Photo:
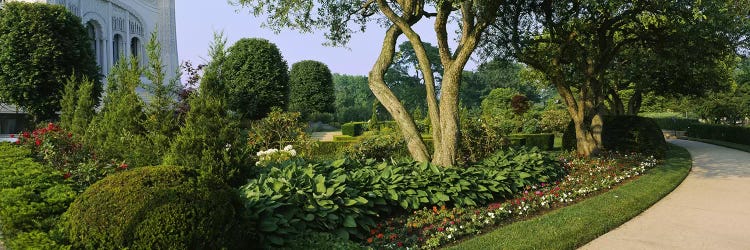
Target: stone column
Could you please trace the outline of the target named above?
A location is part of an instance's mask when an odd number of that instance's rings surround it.
[[[162,49],[162,58],[165,65],[166,80],[172,80],[175,76],[175,72],[179,66],[178,57],[177,46],[176,29],[175,0],[158,0],[158,33],[159,39]]]

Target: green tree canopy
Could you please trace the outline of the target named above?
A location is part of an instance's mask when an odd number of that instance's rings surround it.
[[[247,119],[259,119],[264,117],[270,112],[272,107],[286,108],[289,100],[289,77],[287,64],[276,45],[264,39],[254,38],[242,38],[228,49],[226,57],[221,65],[221,78],[226,92],[227,104],[229,108]]]
[[[610,78],[616,59],[633,46],[643,46],[654,49],[661,45],[672,49],[692,43],[705,44],[715,50],[734,52],[747,20],[747,1],[743,4],[721,0],[693,2],[689,1],[601,1],[591,0],[574,2],[539,0],[535,1],[513,1],[501,9],[506,13],[490,30],[492,38],[484,41],[490,42],[484,51],[490,54],[502,54],[515,56],[518,60],[544,73],[564,100],[575,124],[578,153],[585,155],[594,154],[601,150],[601,116],[606,109],[605,100],[608,94],[613,94]],[[680,36],[669,43],[648,43],[663,34],[670,34],[668,29],[678,29],[689,35]],[[724,53],[705,54],[713,60],[722,60]],[[705,37],[711,37],[712,42],[702,42]],[[701,49],[693,49],[690,53],[702,53]]]
[[[336,119],[341,123],[356,121],[365,121],[371,117],[371,106],[375,98],[368,86],[368,79],[364,76],[359,76],[334,74],[333,79],[335,90],[335,103]]]
[[[334,105],[335,97],[332,75],[327,65],[317,61],[307,60],[298,62],[292,65],[290,76],[289,110],[295,112],[300,112],[305,119],[312,113],[332,113],[336,110]]]
[[[242,7],[249,7],[254,15],[259,16],[268,13],[266,25],[278,31],[288,28],[309,32],[315,29],[323,29],[327,31],[325,35],[333,46],[347,43],[353,33],[365,30],[371,21],[377,21],[386,28],[379,56],[373,66],[368,79],[370,88],[378,100],[388,111],[399,126],[411,155],[415,160],[423,162],[431,161],[436,164],[447,166],[456,164],[459,135],[459,88],[465,66],[482,39],[486,29],[496,21],[503,1],[474,0],[470,1],[428,1],[410,0],[398,1],[376,0],[336,1],[319,0],[315,1],[287,0],[236,0]],[[419,132],[412,116],[403,103],[386,82],[385,75],[394,61],[397,41],[401,35],[405,35],[414,49],[421,75],[424,79],[425,94],[432,130],[434,151],[430,153]],[[434,26],[440,63],[443,69],[439,93],[436,89],[438,83],[432,66],[436,58],[430,58],[420,35],[413,27],[416,23],[429,18],[434,21]],[[451,48],[448,37],[449,25],[454,25],[460,38],[457,45]]]
[[[30,113],[37,121],[55,118],[55,112],[60,110],[60,102],[66,79],[76,73],[79,79],[86,77],[95,83],[92,94],[97,103],[102,90],[99,72],[87,33],[79,18],[59,5],[9,2],[4,4],[0,12],[0,101],[16,105]]]

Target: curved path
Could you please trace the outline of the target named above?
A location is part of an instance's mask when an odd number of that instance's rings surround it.
[[[699,142],[680,140],[673,140],[669,142],[685,148],[691,153],[693,161],[693,169],[683,183],[663,199],[633,219],[582,247],[582,249],[750,249],[750,153]]]

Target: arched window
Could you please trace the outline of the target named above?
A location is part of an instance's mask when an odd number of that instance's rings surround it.
[[[130,46],[130,50],[133,57],[137,59],[139,58],[140,47],[139,40],[137,37],[133,37],[131,40]]]
[[[113,40],[113,64],[116,64],[120,59],[121,54],[122,50],[121,46],[122,42],[122,38],[121,35],[117,34],[115,34]]]
[[[87,29],[91,45],[92,50],[94,54],[95,59],[98,65],[101,65],[100,57],[99,56],[99,52],[97,44],[97,36],[96,27],[92,21],[87,22]]]

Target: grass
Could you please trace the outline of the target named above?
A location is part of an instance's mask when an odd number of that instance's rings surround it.
[[[702,142],[712,144],[729,148],[736,149],[741,151],[750,152],[750,145],[739,144],[735,143],[717,140],[686,137],[679,137],[679,139],[684,139],[694,141]]]
[[[573,249],[581,246],[617,227],[644,211],[672,191],[682,182],[689,172],[692,166],[690,154],[683,148],[671,145],[667,154],[667,158],[663,164],[651,170],[641,177],[620,187],[613,190],[585,200],[577,204],[556,210],[532,219],[507,225],[489,233],[455,244],[449,249]]]

